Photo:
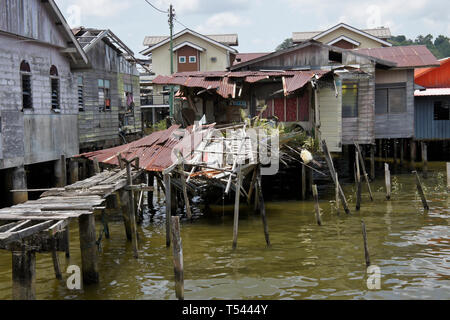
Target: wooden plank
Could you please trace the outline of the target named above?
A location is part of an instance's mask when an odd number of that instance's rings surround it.
[[[416,184],[418,191],[419,195],[421,198],[422,203],[425,210],[429,210],[429,208],[426,197],[425,196],[421,182],[419,177],[417,171],[413,171],[413,174],[415,174],[416,180]]]
[[[0,244],[4,245],[12,242],[17,241],[30,236],[34,234],[38,233],[46,229],[55,223],[52,221],[44,221],[30,227],[14,232],[7,232],[0,234]]]
[[[361,220],[362,227],[362,231],[364,244],[364,251],[365,255],[366,267],[369,267],[371,263],[370,262],[370,258],[368,246],[367,236],[366,232],[366,228],[365,224],[363,220]]]
[[[364,159],[358,143],[355,143],[355,146],[357,150],[357,158],[359,158],[359,161],[361,165],[363,175],[366,181],[368,188],[369,194],[371,201],[373,201],[373,197],[369,180],[368,175],[366,170],[365,165]]]
[[[239,163],[237,174],[238,172],[237,178],[235,194],[234,216],[233,231],[233,241],[232,248],[236,250],[237,244],[238,232],[239,214],[240,196],[241,180],[242,178],[240,169],[241,167]]]

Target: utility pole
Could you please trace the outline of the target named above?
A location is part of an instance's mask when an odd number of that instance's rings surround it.
[[[171,76],[174,72],[173,57],[173,21],[175,16],[174,11],[172,4],[170,4],[169,11],[169,17],[170,37],[170,68]],[[170,91],[169,104],[170,116],[172,119],[174,112],[174,90],[173,85],[170,85]]]

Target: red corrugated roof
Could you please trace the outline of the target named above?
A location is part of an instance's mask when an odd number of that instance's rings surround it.
[[[233,63],[233,66],[236,65],[264,56],[269,54],[271,53],[238,53],[237,52],[236,57]]]
[[[192,126],[184,130],[177,130],[181,127],[178,125],[172,125],[169,129],[155,132],[141,139],[128,144],[112,148],[82,154],[79,156],[93,160],[95,157],[100,162],[113,165],[118,165],[117,153],[120,153],[122,158],[129,160],[139,156],[139,164],[140,168],[149,171],[162,171],[172,165],[176,160],[176,156],[172,156],[173,149],[179,149],[185,159],[189,160],[192,151],[197,148],[198,144],[202,141],[202,137],[207,133],[203,130],[192,132]],[[213,128],[213,125],[206,125],[203,129]]]
[[[422,45],[415,45],[413,46],[398,46],[377,48],[373,48],[355,49],[356,52],[370,56],[376,58],[391,61],[397,63],[397,67],[420,67],[439,66],[439,62],[429,50],[426,46]]]
[[[186,72],[173,74],[172,76],[158,76],[153,81],[154,84],[175,84],[187,87],[197,87],[207,89],[217,89],[218,94],[225,98],[233,97],[235,86],[235,79],[242,79],[243,82],[252,83],[273,77],[283,77],[285,84],[285,94],[288,95],[301,88],[307,83],[316,75],[320,77],[332,71],[316,70],[301,71],[299,70],[289,70],[287,71],[247,71],[229,72],[225,71],[221,72]]]

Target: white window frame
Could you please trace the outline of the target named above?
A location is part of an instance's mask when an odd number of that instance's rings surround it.
[[[186,63],[186,56],[179,56],[179,63],[182,64]],[[184,61],[181,60],[184,58]]]
[[[197,63],[197,57],[195,56],[189,56],[189,63]],[[193,58],[193,61],[190,60]]]

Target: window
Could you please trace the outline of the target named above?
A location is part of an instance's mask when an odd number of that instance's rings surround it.
[[[358,117],[358,86],[356,83],[348,82],[344,82],[342,88],[342,117],[345,118]]]
[[[51,90],[51,104],[52,110],[59,110],[60,108],[60,90],[58,72],[57,68],[53,65],[52,65],[50,69]]]
[[[79,111],[84,111],[84,93],[83,78],[82,76],[78,76],[77,80],[78,94],[78,103]]]
[[[99,110],[100,112],[111,111],[110,87],[110,80],[98,79],[98,90],[99,106]]]
[[[197,57],[195,56],[189,56],[189,63],[196,63],[197,61]]]
[[[180,56],[179,59],[179,63],[186,63],[186,57],[184,56]]]
[[[377,86],[376,90],[375,99],[375,114],[385,114],[389,113],[393,114],[404,113],[406,112],[406,88],[404,84],[393,84],[389,85]]]
[[[434,120],[450,120],[450,102],[436,101],[434,103]]]
[[[20,69],[21,78],[22,92],[22,108],[24,109],[28,108],[32,108],[32,98],[31,77],[31,70],[29,64],[25,60],[21,62]]]

